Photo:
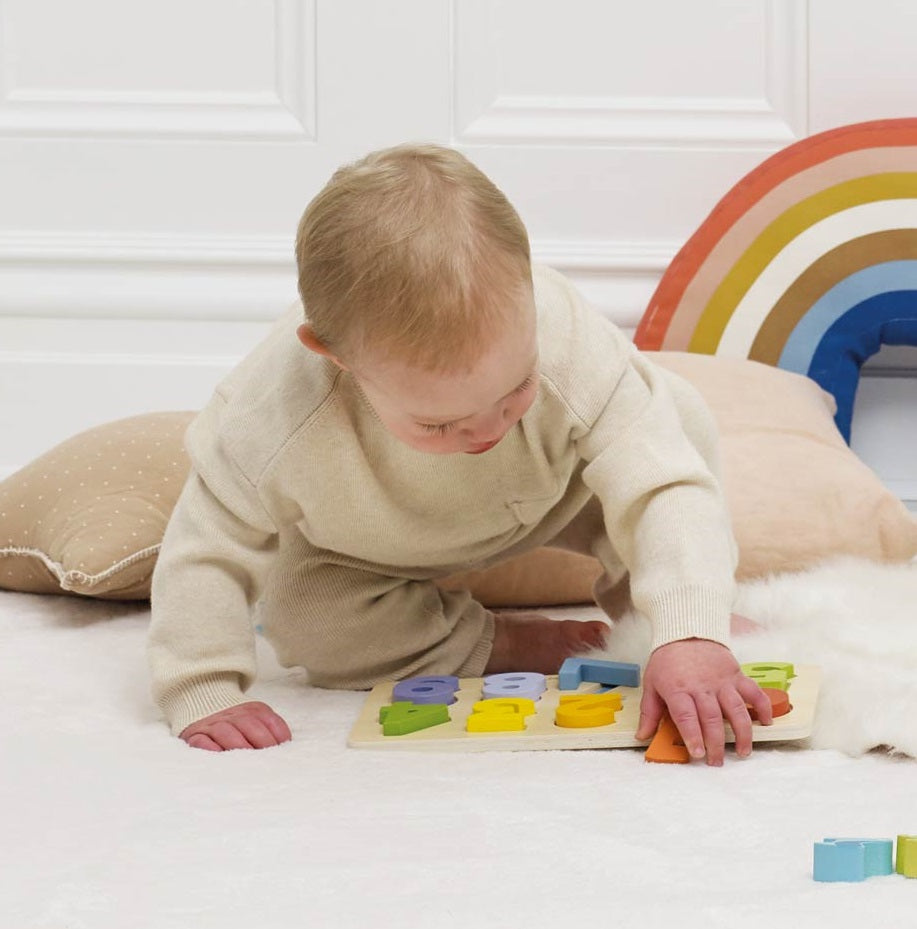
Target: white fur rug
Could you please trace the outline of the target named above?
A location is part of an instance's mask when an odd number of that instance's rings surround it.
[[[742,657],[820,663],[827,672],[811,751],[795,743],[762,745],[744,762],[727,753],[726,765],[647,765],[640,750],[424,753],[353,750],[345,742],[366,695],[313,689],[302,673],[280,669],[264,641],[259,642],[260,680],[251,694],[274,705],[290,723],[294,741],[264,752],[196,752],[170,736],[149,699],[144,655],[147,606],[0,592],[0,691],[3,709],[0,792],[0,929],[414,929],[501,929],[508,925],[535,929],[627,923],[685,929],[906,925],[917,900],[917,881],[894,875],[856,884],[819,884],[812,880],[812,845],[825,837],[917,834],[914,800],[917,761],[868,748],[881,744],[917,756],[917,567],[883,568],[845,563],[744,588],[739,608],[769,627],[737,644]],[[639,658],[647,646],[638,621],[620,622],[612,640],[617,658]],[[595,609],[560,613],[595,617]]]
[[[888,566],[841,558],[798,574],[788,574],[741,585],[735,611],[761,624],[762,630],[733,639],[733,650],[740,661],[784,661],[822,666],[824,676],[812,735],[807,744],[809,748],[839,750],[855,756],[879,747],[917,758],[917,563]],[[616,623],[604,657],[645,664],[651,639],[647,622],[631,614]]]

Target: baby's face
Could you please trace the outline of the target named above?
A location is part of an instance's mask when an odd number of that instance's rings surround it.
[[[374,363],[369,361],[351,370],[364,394],[389,432],[401,441],[419,451],[437,454],[483,454],[495,446],[529,409],[537,393],[538,379],[538,359],[533,306],[526,306],[517,316],[517,324],[493,338],[470,371],[448,374],[427,371],[390,362]]]

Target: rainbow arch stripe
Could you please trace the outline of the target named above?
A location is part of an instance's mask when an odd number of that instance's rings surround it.
[[[837,400],[836,424],[848,441],[860,366],[884,344],[917,345],[917,119],[896,119],[850,125],[806,138],[773,155],[741,180],[725,196],[674,259],[661,280],[638,327],[634,342],[644,350],[679,350],[744,357],[809,375]]]

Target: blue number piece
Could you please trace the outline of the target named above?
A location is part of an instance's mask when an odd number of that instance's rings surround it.
[[[444,676],[420,676],[407,679],[399,682],[394,686],[392,698],[394,702],[410,702],[416,704],[451,704],[456,702],[455,692],[459,689],[459,681],[456,676],[446,675]]]
[[[842,844],[854,843],[863,845],[865,849],[864,866],[865,877],[888,875],[894,873],[893,854],[894,843],[892,839],[844,838],[826,838],[822,841],[827,843]]]
[[[547,688],[545,675],[537,672],[509,672],[490,675],[484,678],[482,693],[485,699],[511,697],[526,698],[534,701],[538,701]]]
[[[858,882],[873,876],[893,874],[892,857],[893,841],[889,839],[825,838],[823,842],[815,843],[813,874],[814,880],[822,882]]]
[[[576,690],[582,682],[597,683],[612,687],[618,686],[637,687],[640,681],[640,669],[638,664],[579,658],[566,658],[558,674],[558,690]]]

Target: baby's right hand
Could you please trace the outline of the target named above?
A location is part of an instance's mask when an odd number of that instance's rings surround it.
[[[260,702],[247,702],[220,711],[191,724],[181,732],[180,737],[191,747],[212,751],[221,751],[233,749],[254,749],[270,747],[291,740],[292,736],[286,722],[267,705]]]

